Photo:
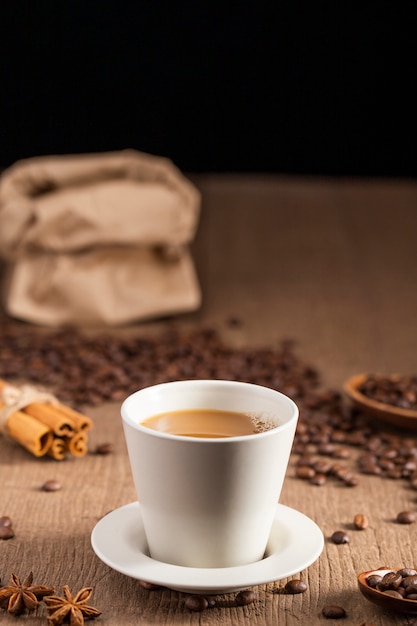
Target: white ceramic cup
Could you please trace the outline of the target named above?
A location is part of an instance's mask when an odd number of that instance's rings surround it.
[[[215,380],[194,380],[164,383],[139,390],[128,397],[122,404],[121,411],[129,457],[150,555],[153,559],[167,563],[197,568],[220,568],[250,564],[263,558],[286,472],[298,418],[298,408],[292,400],[278,391],[249,383]],[[141,425],[145,419],[162,412],[198,408],[223,410],[246,413],[274,423],[275,427],[257,434],[223,438],[205,438],[173,435]]]

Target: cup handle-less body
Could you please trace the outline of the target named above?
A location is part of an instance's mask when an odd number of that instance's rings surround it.
[[[236,406],[237,411],[250,404],[243,396],[265,389],[268,401],[261,403],[263,391],[254,404],[271,416],[273,406],[277,414],[284,413],[284,404],[288,414],[278,427],[256,435],[217,439],[200,439],[168,435],[140,426],[131,420],[131,410],[139,407],[138,402],[122,409],[124,429],[135,486],[141,507],[143,522],[152,559],[192,567],[220,567],[237,566],[255,562],[263,557],[283,483],[297,423],[298,411],[292,401],[277,392],[244,383],[231,383],[226,396],[221,395],[230,381],[188,381],[198,391],[185,401],[188,408],[200,400],[200,408],[207,407],[208,398],[203,398],[206,384],[211,389],[216,389],[217,406],[213,407],[214,395],[210,402],[212,408]],[[180,393],[171,397],[170,404],[174,410],[179,409],[183,397]],[[161,402],[149,401],[147,413],[156,413]],[[231,402],[239,390],[238,401]],[[204,384],[198,393],[199,382]],[[147,400],[138,396],[135,400]],[[283,403],[280,411],[279,402]]]

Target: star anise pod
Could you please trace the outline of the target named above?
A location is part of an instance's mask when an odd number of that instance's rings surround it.
[[[86,604],[92,593],[92,587],[83,588],[73,597],[67,584],[63,588],[64,598],[56,596],[50,596],[43,598],[47,608],[49,626],[58,626],[68,622],[71,626],[84,626],[84,619],[93,619],[99,616],[102,612]]]
[[[30,611],[35,609],[39,605],[39,601],[45,596],[50,595],[55,592],[56,589],[41,585],[33,585],[33,574],[32,571],[22,583],[18,576],[14,574],[11,575],[10,585],[0,588],[0,607],[6,610],[13,615],[19,615],[26,609]]]

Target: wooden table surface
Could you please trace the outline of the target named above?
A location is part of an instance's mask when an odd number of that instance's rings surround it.
[[[202,214],[193,252],[203,292],[203,305],[198,312],[177,318],[178,328],[214,327],[229,344],[239,347],[271,346],[283,339],[295,339],[299,357],[319,370],[324,388],[341,390],[344,379],[361,371],[417,373],[417,181],[373,181],[231,175],[199,175],[192,178],[203,194]],[[398,626],[413,623],[410,616],[387,613],[366,601],[357,591],[357,573],[383,565],[417,566],[417,524],[403,525],[394,522],[398,511],[417,510],[417,493],[403,481],[359,474],[359,484],[351,489],[332,481],[320,488],[295,478],[295,454],[291,461],[280,502],[305,513],[321,527],[325,538],[324,552],[314,564],[296,575],[308,583],[307,592],[295,596],[279,593],[287,579],[255,587],[256,602],[244,607],[235,606],[234,595],[216,597],[217,606],[197,614],[184,607],[185,594],[167,589],[147,591],[135,580],[114,571],[99,560],[91,548],[90,537],[93,527],[104,514],[136,499],[129,468],[117,401],[86,408],[95,423],[89,439],[91,451],[98,443],[111,442],[115,452],[105,456],[90,453],[82,458],[59,462],[48,459],[37,460],[5,438],[0,437],[0,514],[12,517],[16,537],[0,543],[0,574],[2,586],[6,584],[12,571],[23,577],[32,569],[37,583],[55,585],[59,594],[65,583],[74,591],[86,586],[94,587],[90,604],[103,611],[96,624],[117,625],[274,625],[287,626],[336,623],[321,616],[322,607],[331,604],[342,605],[348,614],[342,623],[357,626],[367,624]],[[47,623],[43,608],[28,616],[15,618],[1,611],[1,623],[7,625]],[[129,331],[140,336],[161,331],[171,322],[165,321],[138,325]],[[370,523],[365,531],[352,530],[352,521],[356,512],[368,515]],[[342,528],[351,536],[349,544],[335,545],[329,535]],[[58,479],[63,489],[49,493],[39,489],[48,479]],[[226,321],[236,317],[241,323],[232,327]],[[355,451],[349,462],[355,469]]]

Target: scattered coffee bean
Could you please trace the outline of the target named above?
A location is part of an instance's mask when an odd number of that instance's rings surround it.
[[[10,517],[8,516],[3,516],[1,517],[0,518],[0,526],[4,526],[11,527],[12,525],[12,521]]]
[[[99,455],[105,455],[112,454],[114,451],[114,447],[112,443],[103,443],[96,446],[95,453]]]
[[[331,536],[331,540],[336,544],[344,544],[349,543],[350,539],[346,532],[339,530],[340,531],[335,531]]]
[[[226,324],[231,327],[238,327],[242,326],[243,322],[242,319],[236,316],[231,316],[226,320]]]
[[[150,590],[150,591],[155,590],[161,589],[161,585],[156,584],[141,580],[140,579],[139,584],[143,589]]]
[[[60,482],[54,479],[52,479],[47,481],[42,485],[41,489],[44,491],[48,492],[52,492],[60,490],[62,488]]]
[[[256,598],[254,591],[250,589],[245,590],[241,591],[236,595],[235,600],[237,605],[242,606],[250,604],[254,602]]]
[[[360,514],[356,514],[354,517],[353,523],[355,528],[359,530],[363,530],[369,527],[369,521],[366,515]]]
[[[416,520],[416,515],[414,512],[408,511],[403,511],[397,514],[396,521],[401,524],[410,524],[415,522]]]
[[[329,619],[340,619],[346,617],[346,611],[341,607],[337,605],[326,605],[322,610],[322,612],[323,616]]]
[[[293,579],[289,581],[288,581],[285,586],[285,591],[290,594],[295,594],[304,593],[307,589],[308,588],[307,583],[299,579]]]
[[[209,604],[207,598],[202,595],[194,594],[192,595],[188,595],[185,600],[185,606],[190,610],[196,612],[200,612],[208,608]]]
[[[9,539],[13,538],[15,535],[13,530],[11,526],[0,526],[0,539],[6,540]]]

